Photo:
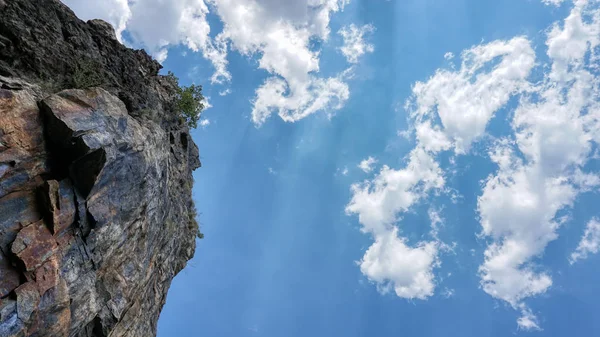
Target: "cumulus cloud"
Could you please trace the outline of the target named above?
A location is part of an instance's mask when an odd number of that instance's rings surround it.
[[[523,37],[476,46],[462,53],[462,63],[459,70],[439,70],[428,81],[415,83],[412,96],[406,106],[412,116],[412,127],[417,137],[417,147],[433,154],[452,149],[458,155],[467,153],[472,143],[481,139],[495,113],[506,106],[511,97],[520,97],[511,125],[514,136],[499,140],[490,149],[489,157],[498,167],[498,171],[486,180],[478,204],[483,236],[490,238],[491,242],[485,251],[483,264],[479,267],[482,289],[495,298],[503,300],[522,313],[516,322],[521,330],[540,330],[537,318],[524,302],[526,298],[544,293],[553,283],[549,273],[531,262],[543,253],[548,243],[557,238],[557,230],[566,219],[555,217],[559,211],[574,204],[577,196],[600,185],[597,174],[583,171],[591,155],[592,143],[599,141],[600,110],[598,101],[600,84],[594,64],[600,37],[600,10],[587,8],[588,1],[578,0],[563,24],[554,24],[548,32],[547,43],[548,56],[551,61],[550,71],[541,82],[531,82],[529,76],[535,66],[535,54],[528,40]],[[594,237],[592,230],[584,235],[583,247],[594,247]],[[392,209],[386,213],[388,217],[400,209]]]
[[[543,293],[552,285],[551,275],[531,262],[533,258],[542,254],[549,242],[558,238],[557,230],[566,219],[557,217],[558,211],[571,206],[579,194],[597,186],[598,182],[591,173],[582,172],[584,165],[589,160],[593,142],[598,142],[598,93],[600,81],[591,71],[584,56],[598,46],[599,10],[587,9],[592,21],[587,23],[582,16],[586,9],[586,1],[578,1],[562,25],[556,24],[550,31],[547,38],[548,54],[552,63],[551,70],[542,82],[532,86],[530,94],[522,96],[513,118],[512,125],[515,136],[513,141],[506,139],[495,145],[489,155],[498,166],[498,172],[487,180],[478,202],[483,234],[493,240],[485,252],[485,259],[479,270],[483,290],[494,297],[505,301],[523,312],[517,323],[521,329],[539,329],[536,318],[523,303],[523,299]]]
[[[272,0],[260,2],[254,1],[242,1],[218,0],[218,13],[227,25],[221,36],[231,41],[232,47],[245,55],[260,55],[259,67],[273,74],[256,91],[256,97],[253,101],[252,120],[259,127],[275,112],[286,122],[295,122],[319,111],[334,111],[340,109],[349,98],[349,89],[347,83],[348,72],[342,72],[332,77],[325,78],[317,76],[319,69],[319,52],[310,48],[311,40],[315,38],[325,41],[329,38],[329,23],[331,14],[342,10],[348,1],[340,0],[316,0],[280,3]]]
[[[441,219],[437,211],[430,212],[432,225],[431,240],[409,246],[398,230],[401,220],[399,216],[433,191],[442,191],[445,184],[444,176],[436,159],[437,154],[452,149],[457,153],[465,153],[472,142],[484,134],[486,125],[496,111],[504,105],[512,95],[522,91],[527,87],[526,79],[534,63],[534,53],[528,41],[522,37],[507,41],[499,41],[473,48],[463,53],[463,61],[461,69],[457,71],[440,70],[426,82],[419,82],[413,86],[413,94],[406,106],[410,113],[412,127],[416,136],[416,147],[409,153],[407,166],[397,170],[384,166],[379,174],[372,180],[351,186],[352,198],[345,211],[350,214],[357,214],[363,231],[373,235],[375,242],[360,262],[362,273],[384,289],[393,288],[399,297],[424,299],[433,294],[435,286],[433,269],[439,264],[438,256],[440,251],[451,251],[451,247],[439,240],[438,235]],[[411,268],[406,268],[402,257],[396,255],[396,251],[420,257],[420,263]],[[370,168],[369,162],[369,158],[363,162],[365,169]],[[396,263],[403,272],[399,272],[393,267]],[[494,67],[492,61],[501,60]],[[436,120],[441,120],[441,125],[437,124]],[[377,264],[373,261],[386,261]]]
[[[332,112],[341,108],[348,99],[350,94],[346,81],[348,73],[344,72],[331,77],[319,77],[319,51],[310,48],[312,39],[328,40],[330,33],[329,25],[331,14],[342,11],[348,0],[307,0],[288,2],[281,2],[273,0],[213,0],[218,15],[224,23],[224,30],[214,40],[228,44],[230,48],[248,56],[259,56],[258,66],[272,75],[257,89],[251,113],[252,121],[258,126],[262,125],[271,115],[276,114],[286,122],[295,122],[319,111],[327,111]]]
[[[430,153],[421,148],[417,148],[410,152],[408,165],[402,169],[396,170],[384,165],[379,174],[371,181],[355,184],[351,188],[353,195],[351,200],[346,209],[348,213],[357,214],[365,232],[381,233],[388,232],[390,228],[397,220],[397,214],[406,211],[428,191],[436,187],[442,187],[444,183],[441,169]]]
[[[527,89],[529,85],[526,80],[534,66],[535,54],[528,40],[521,36],[508,41],[497,41],[484,45],[474,47],[464,52],[462,56],[463,60],[460,70],[439,70],[426,82],[417,82],[413,87],[413,98],[407,107],[412,110],[412,115],[417,121],[430,119],[432,115],[437,114],[442,122],[443,134],[426,124],[421,125],[423,136],[430,137],[431,146],[446,147],[450,141],[458,154],[467,152],[472,142],[480,138],[484,133],[487,125],[495,112],[506,104],[510,97]],[[499,63],[493,67],[493,62],[499,59]],[[491,71],[485,71],[491,67]]]
[[[374,166],[378,161],[373,157],[369,156],[368,158],[360,162],[360,163],[358,166],[360,169],[366,173],[369,173],[373,171],[374,167]]]
[[[570,256],[569,260],[570,264],[573,264],[580,260],[586,259],[589,254],[596,254],[600,249],[600,222],[596,217],[587,223],[585,231],[576,249]]]
[[[380,290],[385,293],[390,290],[394,290],[397,296],[409,299],[425,299],[432,295],[435,287],[433,274],[432,270],[436,263],[438,246],[435,242],[421,242],[415,247],[408,246],[405,239],[398,236],[398,229],[394,228],[375,237],[375,242],[367,251],[361,261],[359,261],[361,272],[378,285]]]
[[[364,233],[370,233],[375,241],[359,263],[362,273],[370,280],[376,283],[381,291],[393,289],[398,297],[410,299],[425,299],[434,294],[435,284],[433,270],[439,263],[438,256],[441,244],[437,239],[423,241],[411,246],[404,237],[400,236],[397,224],[399,220],[398,215],[409,210],[411,206],[427,195],[430,190],[441,188],[444,184],[441,169],[430,153],[418,145],[409,155],[409,162],[405,168],[397,170],[384,166],[380,172],[373,180],[351,185],[352,198],[346,208],[347,214],[357,214]]]
[[[359,27],[353,24],[351,24],[339,30],[338,34],[342,36],[344,43],[340,49],[342,53],[346,58],[348,62],[353,64],[358,63],[360,57],[366,53],[374,52],[374,45],[365,42],[364,35],[368,33],[372,33],[374,30],[374,26],[369,24]]]
[[[215,71],[211,79],[213,83],[224,83],[231,80],[231,75],[227,69],[228,64],[227,57],[229,51],[236,51],[248,57],[258,57],[258,67],[271,75],[256,91],[256,96],[252,103],[252,120],[258,127],[275,113],[288,122],[294,122],[319,111],[325,111],[331,114],[342,107],[349,97],[349,89],[346,82],[351,73],[350,69],[330,77],[318,77],[320,51],[311,49],[311,42],[315,39],[327,42],[330,34],[329,22],[332,14],[342,11],[349,0],[304,0],[294,1],[256,0],[138,0],[134,1],[112,0],[92,5],[82,0],[66,0],[67,4],[71,5],[80,17],[102,17],[118,27],[119,34],[126,29],[137,43],[141,44],[161,62],[167,58],[169,46],[181,44],[194,51],[199,52],[214,65]],[[340,31],[348,43],[344,48],[348,52],[349,62],[356,63],[362,54],[373,51],[373,46],[364,42],[363,35],[372,30],[372,26],[357,27],[353,25]],[[216,14],[223,23],[223,30],[213,37],[207,18],[209,12]]]
[[[434,152],[438,152],[449,149],[452,145],[451,141],[450,141],[445,132],[443,132],[439,126],[433,126],[431,121],[425,121],[416,125],[415,129],[416,133],[416,136],[420,143],[426,150]]]
[[[586,53],[590,52],[592,64],[599,58],[595,49],[600,43],[600,21],[598,11],[586,11],[588,3],[593,4],[599,2],[596,0],[575,0],[575,5],[570,14],[564,21],[564,25],[555,24],[549,33],[547,42],[548,50],[548,55],[552,60],[552,70],[550,75],[552,80],[565,82],[573,79],[580,74],[574,71],[570,71],[569,67],[583,67]],[[590,15],[591,22],[586,22],[584,15]]]
[[[542,69],[549,69],[542,81],[532,82],[530,75],[536,66],[536,56],[529,39],[522,37],[479,45],[462,52],[460,69],[440,69],[426,82],[417,82],[413,87],[413,94],[405,106],[410,115],[410,128],[416,134],[416,144],[404,169],[394,170],[386,166],[373,180],[352,186],[352,198],[346,209],[349,214],[357,214],[363,231],[373,235],[375,242],[361,262],[361,271],[381,287],[411,289],[414,298],[425,298],[434,291],[427,286],[435,283],[432,271],[439,263],[437,256],[444,245],[437,238],[436,221],[432,218],[432,240],[409,246],[400,234],[401,214],[434,191],[443,191],[444,175],[436,161],[437,154],[451,150],[457,155],[468,153],[472,144],[483,138],[490,120],[516,96],[518,100],[511,116],[512,136],[496,140],[490,148],[489,157],[497,166],[497,171],[486,179],[478,203],[482,235],[490,240],[478,272],[483,290],[495,298],[505,301],[521,314],[517,321],[520,330],[541,330],[536,315],[526,306],[525,299],[544,293],[552,284],[551,274],[533,262],[535,257],[542,255],[548,243],[557,238],[557,230],[567,219],[556,216],[559,211],[572,206],[579,194],[600,187],[600,176],[584,169],[595,143],[600,142],[600,82],[596,65],[600,34],[600,10],[588,5],[589,1],[579,0],[562,24],[554,24],[547,34],[548,66],[538,65]],[[416,270],[407,269],[407,274],[398,274],[391,264],[403,265],[402,259],[395,260],[389,252],[402,249],[413,254],[428,252],[430,258]],[[591,230],[584,235],[582,247],[595,247],[595,231]],[[407,280],[420,283],[419,292],[408,286]],[[413,298],[401,289],[398,296]],[[436,249],[425,250],[429,243]],[[372,264],[379,259],[386,264]]]
[[[590,70],[595,59],[595,49],[599,43],[600,24],[598,11],[586,10],[587,1],[578,1],[563,25],[556,24],[549,30],[547,39],[548,55],[552,62],[550,71],[542,82],[533,83],[528,79],[535,65],[535,54],[529,41],[523,37],[476,46],[462,53],[462,62],[459,70],[439,70],[428,81],[416,83],[413,87],[413,96],[405,106],[410,112],[419,147],[433,154],[452,149],[459,155],[467,153],[472,143],[481,139],[495,113],[506,106],[511,97],[520,96],[511,125],[515,136],[498,141],[490,150],[490,157],[498,166],[497,174],[488,177],[478,201],[478,205],[483,235],[492,239],[484,254],[485,259],[479,270],[483,290],[494,297],[505,301],[522,312],[517,324],[522,329],[540,329],[536,318],[522,300],[543,293],[552,285],[551,275],[530,262],[533,258],[542,254],[548,243],[557,237],[556,231],[565,219],[556,219],[557,211],[572,205],[579,194],[598,185],[598,176],[583,171],[583,167],[589,158],[593,143],[598,141],[599,121],[597,96],[599,88],[598,80]]]

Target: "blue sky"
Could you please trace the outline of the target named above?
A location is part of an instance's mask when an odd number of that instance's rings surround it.
[[[600,124],[600,6],[598,0],[507,0],[503,1],[447,0],[367,1],[179,0],[166,3],[158,0],[110,0],[107,5],[65,0],[83,18],[102,17],[118,28],[126,45],[147,48],[184,82],[202,84],[211,106],[202,114],[203,125],[191,133],[199,147],[203,167],[195,172],[194,198],[205,239],[199,240],[195,257],[173,281],[158,327],[158,336],[496,336],[519,335],[556,336],[594,336],[600,334],[600,325],[593,315],[600,311],[599,271],[600,225],[597,219]]]

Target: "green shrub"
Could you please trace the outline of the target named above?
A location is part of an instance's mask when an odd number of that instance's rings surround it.
[[[167,79],[173,83],[176,88],[175,108],[180,115],[179,116],[187,123],[190,128],[196,128],[202,111],[204,108],[204,97],[202,94],[202,86],[193,84],[190,86],[179,86],[179,80],[173,73],[169,71],[167,76]]]

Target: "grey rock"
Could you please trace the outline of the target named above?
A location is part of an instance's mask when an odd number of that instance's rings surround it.
[[[20,320],[24,322],[29,322],[31,316],[37,308],[39,303],[40,297],[39,293],[35,284],[31,282],[27,282],[16,289],[15,292],[17,296],[17,315]]]
[[[0,301],[0,336],[7,337],[21,337],[25,336],[25,327],[22,321],[18,318],[17,307],[17,302],[14,300],[8,299],[4,299]]]
[[[117,37],[114,29],[111,24],[103,20],[97,19],[92,19],[94,20],[89,20],[87,23],[100,34],[113,40],[117,40]]]
[[[161,66],[144,52],[127,49],[117,41],[112,28],[104,22],[95,20],[83,22],[58,0],[0,0],[0,282],[0,336],[155,336],[156,324],[172,279],[194,254],[197,230],[191,197],[192,171],[200,166],[198,148],[189,135],[189,131],[173,111],[173,85],[157,73]],[[97,87],[72,89],[78,64],[91,64],[105,82]]]

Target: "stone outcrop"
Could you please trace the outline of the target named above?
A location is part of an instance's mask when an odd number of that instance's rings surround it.
[[[194,254],[197,229],[194,206],[191,199],[192,171],[200,166],[197,147],[189,136],[189,130],[173,110],[174,84],[158,74],[160,66],[143,51],[128,49],[118,42],[110,25],[98,20],[82,22],[58,0],[0,0],[0,336],[152,336],[156,334],[156,324],[171,281]]]

